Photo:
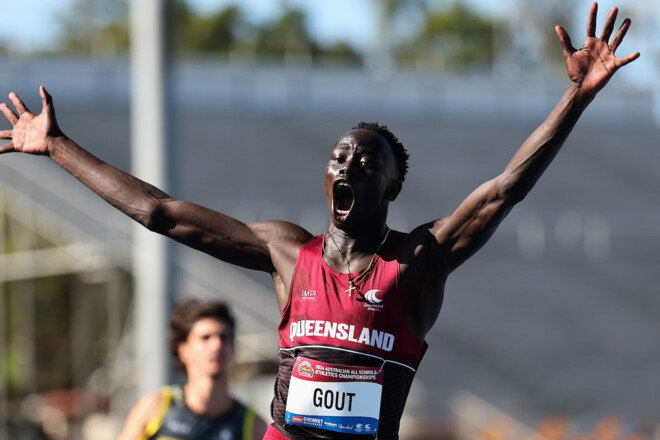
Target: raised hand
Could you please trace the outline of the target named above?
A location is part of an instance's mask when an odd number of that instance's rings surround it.
[[[617,7],[612,7],[603,28],[600,38],[595,38],[596,20],[598,7],[597,2],[592,2],[587,23],[587,37],[583,46],[578,50],[573,47],[569,36],[565,29],[557,25],[555,29],[562,45],[569,79],[578,86],[584,94],[593,95],[603,88],[616,71],[621,67],[633,61],[639,57],[639,51],[619,58],[615,56],[615,52],[629,29],[632,20],[626,18],[616,33],[613,39],[609,42],[618,12]]]
[[[16,111],[16,113],[4,103],[0,103],[0,110],[12,125],[13,129],[0,131],[0,139],[10,139],[9,143],[0,147],[0,153],[17,151],[34,154],[49,154],[49,142],[55,137],[63,135],[57,124],[51,96],[42,85],[39,90],[42,101],[42,110],[40,114],[36,115],[30,112],[19,97],[13,92],[8,95]]]

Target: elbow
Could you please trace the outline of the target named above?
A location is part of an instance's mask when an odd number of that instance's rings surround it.
[[[505,198],[506,202],[505,204],[511,207],[512,207],[519,203],[525,199],[528,193],[528,191],[512,191]]]
[[[165,208],[164,204],[159,200],[150,200],[146,205],[141,207],[137,213],[132,217],[150,231],[165,235],[167,231],[171,229],[173,223]]]
[[[498,197],[508,209],[510,209],[517,204],[524,200],[529,192],[529,189],[525,188],[518,184],[516,184],[504,176],[501,176],[498,183]]]

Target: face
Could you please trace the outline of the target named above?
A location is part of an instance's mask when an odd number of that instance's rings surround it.
[[[379,135],[368,130],[358,129],[349,132],[341,137],[333,149],[325,172],[324,183],[324,191],[328,202],[332,222],[336,226],[349,227],[375,215],[386,215],[389,201],[394,200],[400,189],[395,159],[391,148],[385,139]]]
[[[194,323],[185,342],[179,344],[179,356],[184,365],[189,376],[193,374],[220,376],[227,374],[228,366],[234,354],[234,347],[230,328],[223,322],[209,317],[200,319]]]

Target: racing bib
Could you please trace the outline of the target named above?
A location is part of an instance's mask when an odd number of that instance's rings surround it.
[[[380,406],[384,371],[376,367],[360,367],[328,364],[299,356],[294,363],[289,388],[285,418],[287,424],[298,425],[354,434],[374,434],[378,429]]]

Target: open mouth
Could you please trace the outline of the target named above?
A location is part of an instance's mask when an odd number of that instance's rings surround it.
[[[343,217],[349,214],[354,202],[354,194],[352,189],[346,181],[338,181],[334,184],[333,191],[333,206],[336,214]]]

